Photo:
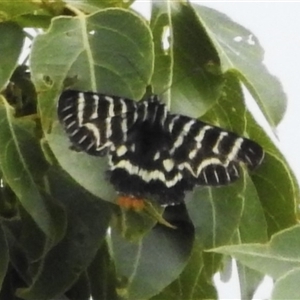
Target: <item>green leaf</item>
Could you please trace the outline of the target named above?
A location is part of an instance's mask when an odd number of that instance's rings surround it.
[[[47,28],[50,26],[52,17],[50,15],[44,14],[41,11],[41,14],[23,14],[14,19],[16,23],[18,23],[21,27],[26,28]]]
[[[50,145],[58,161],[70,175],[92,193],[103,199],[110,201],[114,200],[111,186],[104,179],[107,161],[74,152],[68,150],[68,138],[61,130],[56,128],[57,124],[54,124],[53,134],[47,134],[54,118],[56,120],[56,106],[57,96],[61,91],[64,80],[68,78],[73,88],[84,90],[92,90],[104,93],[124,96],[134,99],[141,98],[150,79],[153,67],[153,50],[151,33],[146,24],[140,17],[133,13],[122,9],[107,9],[89,16],[81,15],[73,18],[67,17],[62,17],[54,19],[48,32],[37,37],[33,45],[31,59],[32,77],[39,93],[39,106],[41,114],[43,127]],[[106,184],[98,184],[102,182]]]
[[[95,256],[102,243],[106,235],[108,224],[111,214],[111,207],[109,203],[102,201],[83,190],[82,188],[60,171],[53,169],[47,173],[47,177],[52,195],[64,205],[67,214],[68,224],[65,236],[57,245],[50,250],[42,263],[42,268],[35,277],[33,283],[30,287],[18,290],[18,296],[24,299],[52,299],[66,292],[78,279],[81,274],[88,267]]]
[[[16,196],[9,186],[4,182],[3,178],[1,178],[2,182],[2,185],[0,191],[0,217],[6,219],[11,219],[16,216],[17,216],[18,212],[18,205],[17,201],[18,201]]]
[[[189,215],[195,228],[198,239],[204,249],[208,249],[216,247],[220,245],[228,244],[239,224],[242,213],[244,197],[244,191],[247,185],[246,176],[243,180],[239,180],[236,184],[218,188],[204,187],[196,189],[193,195],[193,200],[188,202],[186,204]]]
[[[0,41],[1,39],[0,48],[0,92],[4,88],[12,74],[17,64],[19,56],[21,52],[25,36],[22,30],[19,26],[14,23],[10,22],[0,23]]]
[[[174,73],[172,91],[172,109],[176,112],[193,117],[197,117],[205,112],[213,105],[220,95],[223,80],[221,72],[220,59],[210,37],[205,28],[200,21],[192,6],[188,3],[172,2],[172,16],[173,48],[174,62],[173,71]]]
[[[116,208],[114,218],[112,224],[120,233],[125,239],[132,241],[136,241],[140,239],[156,225],[157,221],[153,216],[149,215],[148,211],[145,208],[140,211],[134,211],[134,210],[121,207],[117,209]],[[156,212],[158,214],[163,212],[163,208],[160,208],[160,212]]]
[[[96,255],[94,259],[88,268],[88,273],[90,282],[91,290],[91,295],[93,299],[98,300],[117,300],[118,298],[116,292],[117,283],[115,271],[112,259],[110,255],[108,247],[106,242],[104,242],[99,250]]]
[[[89,280],[86,272],[83,272],[75,283],[65,294],[68,299],[72,299],[89,300],[90,298],[90,292],[91,294]]]
[[[273,289],[271,299],[273,300],[278,299],[299,299],[299,284],[300,272],[300,268],[296,268],[288,272],[277,280],[275,284]]]
[[[243,212],[240,223],[234,242],[237,243],[258,243],[266,242],[268,236],[275,232],[295,224],[296,220],[296,205],[295,200],[298,198],[299,192],[296,180],[286,161],[282,155],[270,140],[266,133],[257,125],[251,114],[247,111],[235,72],[226,72],[225,77],[223,95],[216,104],[207,114],[203,116],[203,120],[209,121],[242,135],[246,135],[255,140],[262,145],[267,153],[263,164],[251,176],[253,183],[248,178],[244,193]],[[241,293],[244,299],[251,299],[253,294],[261,280],[263,275],[238,263],[238,271],[240,279]],[[280,182],[280,189],[279,187],[278,182]]]
[[[153,92],[157,94],[164,92],[170,92],[170,89],[173,77],[173,65],[172,44],[170,49],[165,49],[164,46],[166,42],[165,39],[170,43],[171,41],[171,37],[166,36],[171,25],[170,14],[168,3],[163,1],[152,1],[152,10],[150,23],[150,27],[152,32],[154,45],[154,52],[155,56],[154,65],[154,71],[151,82],[153,86]]]
[[[187,209],[190,217],[195,228],[196,234],[202,249],[209,249],[217,246],[218,245],[225,245],[229,243],[234,233],[238,227],[242,213],[244,198],[245,197],[244,192],[247,185],[246,177],[233,185],[217,188],[213,188],[209,187],[196,189],[194,193],[188,196],[194,197],[192,201],[187,202]],[[209,253],[204,253],[203,256],[205,273],[208,280],[211,280],[212,276],[221,268],[222,256]]]
[[[112,7],[127,8],[136,0],[130,0],[126,1],[120,0],[107,0],[103,1],[95,0],[75,0],[77,1],[69,0],[64,1],[64,2],[69,4],[68,8],[72,9],[72,7],[74,7],[83,11],[86,13],[93,13],[100,9]]]
[[[1,256],[0,263],[0,290],[1,290],[4,279],[6,275],[8,269],[9,259],[9,255],[8,246],[6,240],[5,234],[2,227],[2,224],[0,224],[0,258]]]
[[[290,271],[300,267],[300,254],[299,250],[300,240],[300,226],[297,225],[273,235],[269,243],[265,244],[248,244],[224,246],[210,250],[215,252],[232,255],[242,263],[249,267],[265,274],[267,274],[277,279],[284,275]]]
[[[24,209],[20,208],[20,216],[21,224],[18,225],[22,228],[18,231],[14,231],[16,240],[26,255],[28,262],[30,263],[38,261],[43,258],[47,250],[47,237],[34,221],[28,213]],[[10,228],[8,223],[6,226]]]
[[[252,181],[248,179],[245,193],[246,197],[245,198],[243,212],[240,222],[239,228],[237,232],[237,240],[236,242],[241,244],[245,243],[258,242],[267,242],[268,238],[267,231],[267,225],[263,209],[261,204],[255,187]],[[238,273],[239,277],[241,296],[242,299],[252,299],[255,292],[258,286],[263,279],[264,275],[237,262]]]
[[[200,18],[203,25],[210,32],[210,36],[220,56],[223,70],[226,71],[232,69],[238,70],[239,77],[247,87],[272,127],[276,127],[282,119],[286,109],[287,101],[286,96],[278,79],[269,73],[266,67],[263,63],[263,50],[254,34],[240,25],[234,22],[227,16],[217,11],[203,6],[193,5],[197,14]]]
[[[115,202],[117,195],[112,185],[106,179],[106,171],[108,168],[108,161],[95,156],[90,156],[85,153],[76,152],[69,149],[70,143],[66,135],[59,124],[56,121],[53,125],[51,134],[46,134],[47,141],[48,141],[51,148],[62,168],[66,170],[80,185],[93,194],[104,200]]]
[[[122,9],[105,9],[89,16],[81,15],[77,17],[60,17],[54,19],[47,33],[38,36],[34,41],[31,58],[32,78],[40,94],[42,118],[53,118],[55,106],[54,99],[63,87],[63,81],[67,78],[73,81],[72,88],[96,91],[109,94],[121,95],[134,99],[140,99],[145,92],[145,88],[149,82],[153,67],[153,52],[151,40],[151,34],[145,22],[140,17],[133,13]]]
[[[161,93],[173,83],[166,100],[174,112],[195,117],[197,117],[210,108],[219,96],[222,83],[222,79],[220,65],[220,60],[216,51],[205,29],[201,24],[198,17],[193,9],[188,3],[176,2],[153,2],[153,15],[151,21],[151,28],[153,32],[155,47],[155,70],[152,81],[155,93]],[[168,28],[172,33],[169,39],[169,48],[164,48],[166,36]]]
[[[240,285],[241,299],[248,300],[254,299],[253,298],[254,294],[262,281],[265,275],[257,271],[247,267],[238,262],[237,263],[237,267],[239,278]]]
[[[178,278],[159,294],[151,299],[152,300],[171,299],[175,300],[200,299],[217,299],[217,293],[216,289],[212,283],[210,279],[207,278],[204,267],[203,254],[201,244],[200,246],[199,242],[196,238],[191,255],[189,259],[188,263],[183,271]]]
[[[261,242],[266,242],[268,235],[272,230],[276,231],[296,223],[295,206],[294,200],[298,192],[295,180],[284,159],[263,131],[256,123],[244,104],[243,95],[235,72],[227,72],[224,76],[224,84],[222,96],[212,108],[203,116],[203,120],[234,131],[239,134],[249,136],[260,143],[265,149],[273,152],[283,163],[274,165],[268,161],[268,156],[262,166],[251,176],[253,181],[247,176],[244,177],[244,182],[240,181],[230,186],[222,188],[204,188],[196,190],[193,195],[188,196],[194,199],[186,204],[196,229],[200,234],[200,241],[208,241],[206,248],[213,247],[214,244],[224,245],[228,244],[236,229],[237,231],[234,242],[238,243]],[[249,297],[254,292],[262,277],[263,276],[243,266],[239,266],[239,273],[243,297]],[[207,273],[211,275],[222,265],[219,257],[213,258],[205,256],[205,266]],[[270,183],[282,182],[284,191],[274,190],[275,186],[263,186],[266,180]],[[268,172],[264,169],[266,165],[278,169]],[[280,178],[269,179],[280,171]],[[278,218],[270,217],[270,214],[278,213]],[[227,206],[223,199],[228,199]],[[271,192],[273,197],[267,197]],[[234,212],[235,205],[239,205]],[[286,199],[283,195],[289,195]],[[283,198],[286,203],[282,203]],[[270,199],[270,204],[266,205]],[[259,176],[259,180],[255,179]]]
[[[252,177],[265,212],[265,216],[268,226],[268,234],[269,236],[285,228],[292,226],[297,223],[297,214],[300,215],[297,211],[297,202],[299,198],[299,188],[295,177],[286,160],[275,146],[270,144],[265,146],[266,154],[265,161],[260,168],[259,172],[253,175]]]
[[[16,282],[16,281],[13,280],[17,280],[20,278],[14,278],[15,272],[10,266],[9,268],[5,278],[2,286],[0,290],[0,300],[8,300],[6,299],[15,300],[20,300],[20,298],[17,298],[15,295],[14,290]]]
[[[135,243],[125,240],[114,230],[112,230],[112,248],[111,252],[115,263],[117,275],[120,283],[118,290],[119,296],[128,299],[147,299],[157,294],[179,276],[187,262],[192,248],[193,238],[193,230],[188,226],[178,226],[177,230],[158,225],[142,239]]]
[[[33,13],[37,11],[39,7],[35,1],[27,1],[29,0],[23,1],[14,0],[10,1],[4,0],[0,0],[0,15],[2,19],[8,19],[16,17],[20,15],[31,13]]]
[[[29,214],[49,239],[49,246],[58,242],[62,237],[64,233],[65,223],[64,212],[62,208],[45,190],[43,179],[44,174],[48,166],[45,160],[38,141],[35,135],[35,124],[32,120],[19,119],[13,118],[13,112],[2,96],[2,102],[0,106],[0,164],[5,180],[17,196],[23,207]]]
[[[244,192],[245,195],[243,205],[243,212],[237,233],[239,243],[262,242],[260,243],[267,242],[268,238],[267,229],[267,225],[262,205],[255,187],[248,174],[247,182]]]
[[[6,238],[9,251],[9,264],[10,262],[9,268],[7,272],[5,280],[3,284],[14,293],[17,288],[23,285],[29,284],[31,280],[28,271],[28,262],[26,252],[20,243],[20,231],[22,227],[22,222],[19,220],[11,220],[3,223],[3,229],[5,233]]]
[[[251,174],[251,178],[254,184],[264,212],[264,217],[267,223],[267,230],[269,238],[274,233],[295,224],[297,215],[296,206],[296,202],[299,197],[299,189],[297,181],[286,160],[263,129],[257,123],[245,105],[243,96],[238,77],[234,71],[228,71],[224,76],[224,87],[222,96],[217,102],[215,106],[202,117],[202,120],[233,131],[243,136],[249,137],[260,144],[265,149],[265,157],[261,166]],[[260,209],[257,205],[255,210],[259,213]],[[259,232],[258,228],[252,230]],[[256,241],[261,243],[261,240]]]
[[[51,19],[53,16],[61,14],[64,6],[63,2],[59,0],[53,1],[39,1],[23,0],[25,1],[13,0],[9,1],[5,0],[0,0],[0,19],[14,22],[24,28],[46,28],[50,25]]]

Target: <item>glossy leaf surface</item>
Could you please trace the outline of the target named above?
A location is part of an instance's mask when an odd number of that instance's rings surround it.
[[[24,34],[21,27],[11,22],[2,22],[0,25],[0,37],[1,41],[0,46],[0,92],[4,88],[12,74],[17,64],[19,56],[20,56],[24,40]]]

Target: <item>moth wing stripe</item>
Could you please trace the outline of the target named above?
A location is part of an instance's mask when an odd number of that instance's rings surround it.
[[[133,125],[135,123],[138,118],[138,114],[137,111],[134,111],[133,114]]]
[[[171,150],[171,153],[173,153],[175,149],[179,148],[183,143],[184,141],[184,137],[183,135],[179,135],[179,136],[176,140]]]
[[[83,94],[82,92],[78,94],[78,98],[77,111],[77,115],[78,123],[79,127],[81,127],[83,123],[84,119],[83,120],[84,113],[85,101],[84,92]]]
[[[183,162],[185,163],[182,163],[177,167],[181,170],[185,169],[187,170],[195,177],[197,177],[197,175],[194,171],[192,167],[188,162]]]
[[[81,130],[78,128],[74,130],[70,135],[70,137],[73,137]]]
[[[98,118],[98,114],[99,100],[99,96],[96,94],[94,94],[92,98],[93,98],[94,102],[93,107],[93,112],[91,116],[90,117],[91,119],[95,119]]]
[[[205,136],[206,131],[207,131],[213,128],[212,126],[206,125],[205,126],[201,128],[195,138],[194,138],[196,141],[197,142],[201,145],[201,143],[203,140]]]
[[[125,154],[126,154],[127,150],[128,150],[126,146],[124,145],[122,145],[116,149],[116,152],[117,156],[121,157],[122,156]]]
[[[66,126],[67,131],[68,130],[77,123],[76,122],[74,119],[73,121]]]
[[[210,158],[203,160],[199,165],[197,169],[197,173],[196,171],[197,177],[198,177],[204,168],[205,169],[207,166],[212,165],[220,165],[224,166],[224,164],[217,158]]]
[[[112,133],[112,123],[111,119],[113,119],[109,117],[109,119],[108,117],[105,121],[106,131],[106,139],[109,139],[111,137]]]
[[[189,152],[189,159],[191,159],[191,160],[195,158],[197,154],[199,149],[198,148],[196,143],[196,146],[193,150]]]
[[[160,153],[158,150],[155,154],[153,159],[154,161],[159,159],[160,157]]]
[[[184,135],[188,134],[191,128],[196,122],[196,120],[192,119],[188,121],[184,126],[182,131],[186,134]]]
[[[143,120],[141,121],[145,121],[148,117],[148,109],[147,111],[148,107],[148,102],[144,102],[143,105],[143,114],[144,112],[143,116]]]
[[[224,131],[220,133],[219,137],[214,146],[212,150],[215,154],[219,154],[220,153],[219,148],[220,145],[222,141],[225,136],[228,136],[228,132]]]
[[[111,142],[107,141],[106,143],[102,145],[97,147],[96,149],[98,152],[108,147],[112,147],[113,145]]]
[[[105,96],[104,99],[109,103],[108,106],[108,117],[113,117],[115,115],[114,110],[114,100],[113,98],[109,96]]]
[[[72,106],[74,105],[69,105],[65,107],[60,111],[63,112],[64,112],[74,107]]]
[[[83,125],[85,126],[83,127],[86,127],[93,135],[95,139],[96,148],[97,146],[98,148],[101,143],[101,139],[100,132],[96,125],[91,123],[87,123]]]
[[[220,181],[218,174],[218,173],[215,169],[214,171],[214,175],[216,179],[216,182],[219,183]]]
[[[226,176],[227,178],[227,182],[230,182],[231,180],[230,176],[226,168],[225,169]]]
[[[232,166],[232,167],[235,173],[235,176],[238,177],[239,175],[239,173],[235,165]]]
[[[95,142],[93,139],[86,149],[88,151],[92,148],[95,143]]]
[[[81,137],[81,139],[76,143],[80,144],[85,140],[87,139],[87,135],[86,134]]]
[[[121,114],[126,114],[127,110],[127,106],[123,98],[119,99],[121,107]]]
[[[169,132],[171,132],[172,134],[175,123],[180,117],[179,115],[175,115],[173,116],[172,117],[172,118],[170,122],[168,128],[169,126]]]
[[[62,119],[64,123],[65,122],[70,118],[73,117],[73,114],[69,114]]]
[[[249,165],[253,165],[252,161],[251,160],[248,155],[244,154],[246,155],[244,155],[246,159],[249,164]]]
[[[154,123],[156,119],[157,115],[158,106],[156,105],[155,104],[153,115],[149,117],[151,117],[150,123]]]
[[[158,170],[153,171],[149,171],[132,164],[129,161],[125,160],[120,160],[116,165],[112,165],[111,169],[114,170],[118,168],[124,169],[131,175],[137,175],[143,179],[144,181],[148,183],[152,180],[159,180],[165,184],[168,188],[175,185],[176,183],[182,179],[182,174],[178,173],[170,180],[166,180],[164,173]]]
[[[128,128],[127,123],[127,119],[125,118],[123,118],[121,122],[121,128],[123,135],[123,141],[126,142],[127,140],[127,132]]]
[[[176,141],[173,146],[171,150],[171,153],[174,153],[174,150],[178,148],[183,144],[185,136],[186,136],[191,128],[196,122],[196,121],[192,119],[193,120],[189,120],[184,126],[181,132],[177,138]]]
[[[166,159],[163,161],[163,165],[166,171],[169,172],[172,170],[173,170],[173,169],[175,165],[174,166],[174,161],[171,159]]]
[[[203,172],[203,177],[206,184],[208,183],[208,181],[205,170]]]
[[[229,162],[233,160],[234,160],[237,155],[237,154],[239,151],[244,140],[242,137],[240,137],[236,139],[230,152],[230,153],[227,154],[227,162]]]

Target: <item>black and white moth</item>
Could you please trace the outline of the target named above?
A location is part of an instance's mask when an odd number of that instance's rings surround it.
[[[90,92],[84,92],[73,90],[66,90],[61,94],[58,104],[58,117],[75,149],[96,156],[108,156],[109,163],[108,178],[120,195],[152,200],[164,205],[178,204],[184,201],[185,192],[193,189],[196,185],[209,186],[220,186],[228,184],[239,178],[240,174],[240,163],[244,164],[251,170],[260,165],[264,156],[263,148],[255,142],[220,128],[183,115],[171,114],[155,94],[144,101],[137,102],[125,98]]]

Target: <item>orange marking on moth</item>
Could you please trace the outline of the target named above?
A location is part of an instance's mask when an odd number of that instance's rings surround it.
[[[122,195],[117,198],[117,204],[122,207],[126,209],[132,209],[136,211],[142,211],[145,207],[145,203],[143,199],[134,197],[132,196]]]

